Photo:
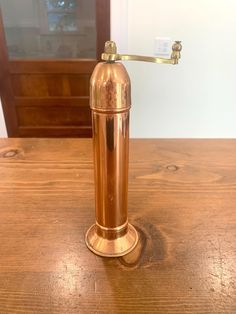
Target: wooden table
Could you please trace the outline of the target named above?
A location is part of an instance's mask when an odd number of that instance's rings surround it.
[[[140,231],[141,240],[136,250],[124,258],[101,258],[91,253],[85,246],[84,237],[86,230],[94,222],[94,196],[92,150],[91,140],[73,139],[1,139],[0,145],[0,313],[58,313],[62,314],[83,313],[236,313],[236,140],[131,140],[130,152],[129,219]]]

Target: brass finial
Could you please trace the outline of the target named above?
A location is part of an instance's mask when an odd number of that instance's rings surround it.
[[[117,53],[117,49],[116,44],[114,41],[107,41],[105,44],[104,53],[111,54],[115,54]]]
[[[180,59],[181,55],[180,53],[182,49],[181,41],[175,41],[175,42],[172,47],[172,50],[171,59],[175,60],[176,65],[177,64],[179,59]]]
[[[179,53],[182,49],[181,41],[175,41],[172,47],[173,52],[174,51],[178,51]]]

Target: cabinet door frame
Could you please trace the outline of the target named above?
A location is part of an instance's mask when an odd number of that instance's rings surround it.
[[[11,80],[11,73],[13,64],[16,64],[25,61],[29,60],[29,59],[15,59],[13,58],[9,59],[5,35],[2,14],[0,7],[0,69],[1,67],[0,76],[0,93],[3,112],[8,136],[11,137],[19,137],[19,128],[14,96]],[[101,60],[101,55],[104,49],[104,45],[105,41],[110,39],[110,0],[96,0],[96,17],[97,43],[96,52],[97,58],[93,60],[95,64]],[[47,63],[52,60],[46,59],[30,59],[30,61],[32,62],[37,61],[35,62]],[[67,59],[55,59],[59,62],[70,61]],[[80,59],[78,59],[79,62],[84,62]]]
[[[17,116],[14,104],[14,97],[11,83],[10,66],[10,61],[9,61],[7,48],[5,35],[2,17],[1,7],[0,10],[0,65],[1,69],[0,74],[0,93],[3,112],[8,136],[11,137],[18,137],[18,125]]]

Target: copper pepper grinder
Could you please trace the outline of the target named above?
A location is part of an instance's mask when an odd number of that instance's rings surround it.
[[[134,227],[128,222],[127,210],[128,200],[128,174],[129,152],[129,112],[131,105],[131,86],[129,76],[123,64],[115,61],[120,60],[126,60],[143,61],[170,64],[178,64],[182,47],[181,42],[177,41],[173,44],[171,58],[169,59],[130,55],[122,55],[117,53],[116,44],[109,40],[105,45],[105,51],[102,55],[102,58],[105,62],[98,63],[93,72],[90,82],[90,104],[92,111],[93,135],[94,162],[95,172],[95,198],[96,220],[95,224],[90,227],[86,234],[85,240],[89,249],[98,255],[108,257],[117,257],[122,256],[132,251],[138,242],[138,234]]]

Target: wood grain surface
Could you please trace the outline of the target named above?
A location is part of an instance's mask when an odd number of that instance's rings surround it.
[[[130,147],[129,218],[139,231],[141,240],[135,251],[123,258],[102,258],[94,255],[85,246],[84,237],[86,230],[94,222],[94,197],[92,147],[90,139],[1,139],[0,146],[0,314],[22,313],[26,314],[41,313],[171,313],[236,313],[236,140],[131,140]]]

